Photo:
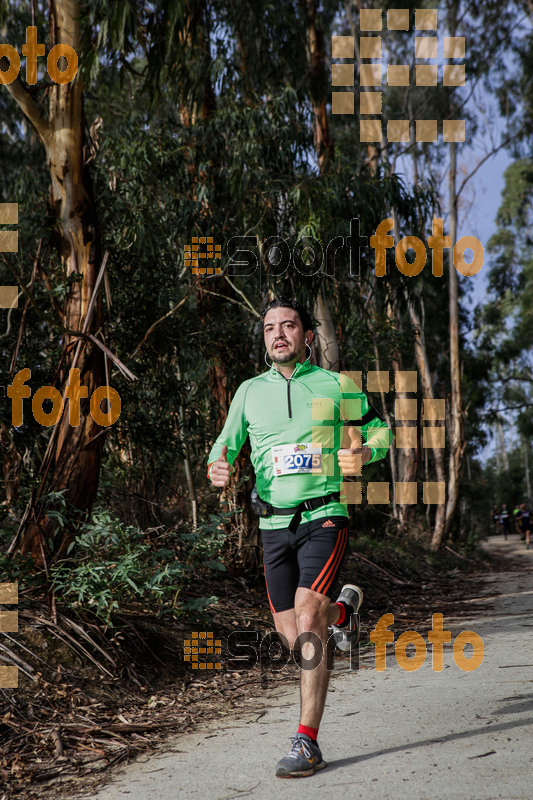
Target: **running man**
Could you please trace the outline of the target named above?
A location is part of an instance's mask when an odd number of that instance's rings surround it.
[[[524,502],[520,505],[520,510],[517,516],[517,520],[526,543],[526,549],[529,549],[530,545],[531,519],[531,512]]]
[[[509,531],[510,521],[510,517],[509,512],[505,503],[504,503],[501,510],[500,515],[500,521],[505,541],[507,540]]]
[[[293,650],[300,646],[302,658],[312,660],[318,638],[322,644],[322,661],[313,669],[300,669],[301,704],[300,723],[287,756],[277,764],[276,776],[286,778],[307,776],[326,766],[316,739],[323,712],[330,673],[328,669],[328,627],[333,627],[335,643],[343,650],[348,650],[359,638],[359,609],[364,593],[352,583],[344,586],[336,602],[332,602],[333,590],[344,559],[348,538],[347,504],[339,501],[342,475],[361,475],[361,466],[385,457],[392,437],[388,427],[355,383],[347,376],[310,365],[313,325],[307,310],[296,301],[278,298],[267,305],[262,315],[268,371],[242,383],[235,394],[225,424],[208,457],[208,476],[216,488],[225,486],[233,470],[232,465],[248,435],[251,443],[251,459],[256,475],[253,504],[260,517],[266,587],[275,627],[283,642]]]

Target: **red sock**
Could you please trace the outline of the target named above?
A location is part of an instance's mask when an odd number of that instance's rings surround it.
[[[298,733],[302,733],[310,737],[314,741],[316,742],[318,731],[320,729],[310,727],[300,724],[298,729]]]
[[[334,623],[336,626],[343,625],[346,619],[346,608],[345,604],[341,601],[342,602],[336,602],[335,605],[339,608],[340,612],[340,614],[339,618],[336,623]]]

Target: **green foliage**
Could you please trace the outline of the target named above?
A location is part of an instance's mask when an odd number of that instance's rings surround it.
[[[51,584],[57,599],[75,610],[88,610],[108,626],[113,627],[112,615],[140,605],[151,612],[172,613],[179,616],[191,611],[201,611],[218,599],[214,596],[194,597],[183,597],[185,587],[194,588],[194,578],[224,571],[225,567],[218,559],[224,540],[221,524],[222,519],[212,516],[209,522],[199,527],[196,532],[164,531],[153,538],[132,526],[125,525],[105,510],[96,510],[91,521],[81,525],[77,536],[68,549],[71,557],[51,565],[50,572]]]

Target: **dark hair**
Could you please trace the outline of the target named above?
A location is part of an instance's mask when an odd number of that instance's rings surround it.
[[[289,308],[297,312],[300,318],[304,331],[313,330],[313,323],[310,315],[306,308],[294,299],[291,299],[283,297],[278,297],[268,303],[261,313],[261,320],[264,321],[266,314],[273,309],[283,307]]]

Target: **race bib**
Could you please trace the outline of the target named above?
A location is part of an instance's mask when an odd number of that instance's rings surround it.
[[[321,474],[321,462],[322,450],[321,445],[309,443],[298,443],[271,447],[274,472],[276,476],[299,473],[314,474]]]

